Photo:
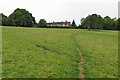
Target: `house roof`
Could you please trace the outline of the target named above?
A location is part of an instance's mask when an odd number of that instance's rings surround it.
[[[54,22],[54,21],[50,23],[47,24],[71,24],[71,22],[66,22],[68,21],[62,22],[64,21],[60,22]]]

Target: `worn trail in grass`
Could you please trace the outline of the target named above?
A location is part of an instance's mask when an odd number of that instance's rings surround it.
[[[73,35],[72,36],[72,37],[74,44],[75,47],[80,56],[79,69],[79,78],[85,78],[84,70],[83,65],[84,63],[83,54],[79,48],[77,44],[77,41],[75,40],[75,36],[79,34],[75,34]]]
[[[80,78],[110,78],[114,78],[118,77],[118,37],[117,31],[92,31],[77,29],[56,29],[52,28],[48,29],[42,28],[30,28],[10,27],[3,27],[3,31],[2,32],[3,36],[2,41],[2,54],[3,78]]]
[[[79,48],[76,48],[80,55],[80,59],[81,57],[80,61],[79,65],[80,63],[80,72],[79,75],[80,73],[80,78],[85,78],[83,65],[84,63],[84,61],[82,53]]]
[[[118,76],[118,32],[116,31],[87,31],[88,32],[84,31],[80,31],[82,32],[80,34],[75,36],[76,41],[79,48],[83,54],[84,62],[83,66],[84,70],[85,77],[88,78],[117,78]]]

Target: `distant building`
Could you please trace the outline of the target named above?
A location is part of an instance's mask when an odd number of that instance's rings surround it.
[[[71,27],[71,22],[68,22],[67,19],[64,23],[63,21],[61,22],[54,22],[54,21],[51,23],[47,23],[47,26],[50,27]]]

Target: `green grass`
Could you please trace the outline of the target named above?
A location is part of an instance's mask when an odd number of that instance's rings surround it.
[[[0,78],[2,78],[2,27],[0,25]]]
[[[10,27],[3,27],[2,49],[2,53],[3,57],[2,56],[3,66],[3,78],[79,78],[79,66],[80,56],[74,44],[77,44],[80,50],[82,51],[84,60],[84,65],[83,65],[85,72],[85,77],[88,78],[106,78],[104,77],[110,78],[114,78],[118,77],[118,36],[118,32],[116,31],[92,31],[77,29],[57,29],[51,28],[47,29],[43,28],[30,28]]]
[[[82,36],[78,35],[77,34],[76,39],[78,43],[80,48],[84,54],[82,55],[84,55],[85,65],[84,63],[85,73],[86,77],[91,78],[99,78],[97,77],[104,78],[116,78],[118,75],[118,33],[114,31],[103,31],[99,32],[90,32],[82,33],[80,34],[85,36]]]

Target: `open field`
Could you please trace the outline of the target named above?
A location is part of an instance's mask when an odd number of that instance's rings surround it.
[[[80,65],[81,56],[79,51],[81,51],[84,61],[82,65],[83,70],[84,68],[84,73],[85,78],[114,78],[118,77],[118,32],[116,31],[92,31],[77,29],[58,29],[48,28],[50,29],[44,28],[30,28],[10,27],[3,27],[2,34],[3,34],[2,43],[2,48],[3,74],[3,78],[79,78],[80,76]]]

